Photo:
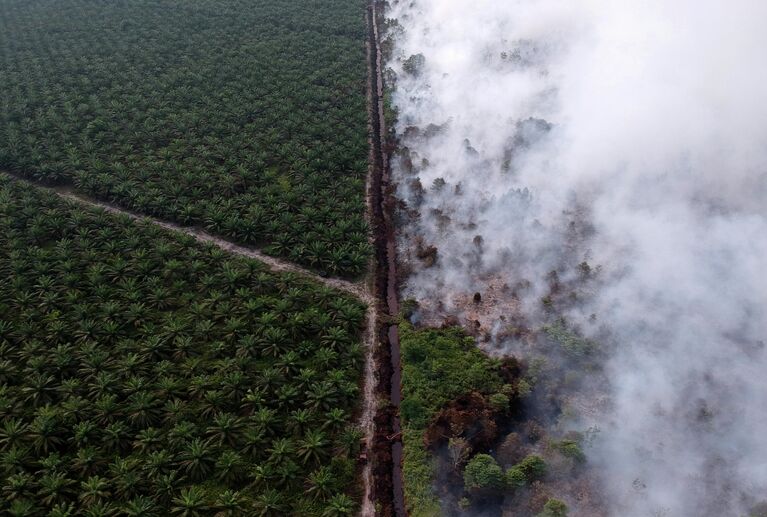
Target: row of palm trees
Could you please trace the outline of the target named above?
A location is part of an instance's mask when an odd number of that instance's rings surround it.
[[[169,515],[350,515],[355,509],[353,485],[361,434],[350,422],[357,398],[362,355],[358,339],[365,309],[355,300],[291,274],[271,274],[258,262],[230,257],[215,247],[198,245],[190,237],[173,235],[156,227],[65,202],[54,195],[0,176],[0,480],[0,513],[10,515],[160,516]]]
[[[0,108],[0,166],[46,183],[71,183],[84,192],[144,213],[202,227],[243,243],[267,246],[267,251],[331,274],[355,276],[364,272],[370,252],[364,215],[364,180],[367,170],[367,121],[365,101],[364,1],[334,0],[320,4],[269,0],[264,2],[205,0],[200,2],[154,1],[98,3],[82,0],[29,2],[10,0],[0,5],[0,67],[3,71],[3,93]]]

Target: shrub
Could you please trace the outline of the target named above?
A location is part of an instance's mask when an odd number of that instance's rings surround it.
[[[478,454],[469,461],[464,471],[464,481],[466,489],[484,489],[499,490],[504,488],[505,483],[505,479],[503,471],[494,458],[486,454]]]
[[[580,463],[585,461],[586,457],[581,448],[579,444],[574,440],[567,440],[567,439],[556,443],[555,446],[563,455],[576,461]]]
[[[406,73],[416,77],[420,75],[425,65],[425,57],[421,53],[412,55],[403,62],[403,69]]]
[[[518,467],[516,466],[509,469],[506,473],[506,481],[509,488],[521,488],[527,484],[527,478],[524,472]]]
[[[565,503],[559,500],[551,498],[545,503],[543,511],[539,513],[536,517],[567,517],[568,509]]]
[[[510,401],[508,396],[502,393],[495,393],[489,397],[489,403],[491,407],[495,410],[499,412],[504,412],[508,410]]]
[[[514,467],[518,469],[524,474],[525,478],[528,482],[541,478],[545,473],[546,469],[546,465],[543,459],[537,455],[529,455]]]
[[[541,328],[551,340],[560,345],[565,352],[573,358],[581,358],[590,354],[595,350],[596,344],[589,340],[581,337],[576,333],[565,325],[564,320],[561,320],[553,325],[547,325]]]
[[[457,471],[460,469],[469,457],[471,452],[471,446],[465,438],[459,437],[454,438],[450,438],[448,444],[448,449],[453,468]]]
[[[420,400],[416,398],[410,398],[402,401],[400,408],[400,412],[402,417],[409,425],[420,428],[426,425],[428,418],[428,416],[424,407]]]
[[[517,393],[520,398],[524,398],[530,394],[532,390],[532,386],[528,381],[524,379],[519,379],[517,386]]]
[[[473,339],[460,328],[428,329],[416,330],[408,321],[401,321],[399,329],[402,354],[403,399],[400,411],[402,417],[404,450],[403,469],[405,480],[405,493],[409,515],[421,517],[441,515],[440,503],[433,490],[433,458],[425,448],[423,438],[427,422],[452,400],[461,395],[477,391],[486,396],[501,389],[504,381],[498,373],[499,363],[483,354],[476,346]]]

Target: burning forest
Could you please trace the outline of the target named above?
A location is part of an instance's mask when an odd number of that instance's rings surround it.
[[[390,2],[386,14],[386,79],[393,140],[392,175],[396,183],[399,269],[402,296],[403,424],[405,492],[409,515],[566,516],[767,516],[767,387],[762,374],[767,366],[767,283],[763,274],[767,243],[767,66],[761,54],[767,42],[760,20],[767,19],[767,6],[754,0],[683,2],[530,1],[415,0]]]

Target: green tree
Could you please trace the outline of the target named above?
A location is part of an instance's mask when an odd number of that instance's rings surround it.
[[[108,480],[97,476],[91,476],[86,481],[82,481],[80,485],[80,492],[78,498],[85,507],[90,507],[95,505],[108,499],[111,494]]]
[[[503,471],[492,456],[485,454],[477,454],[468,462],[464,470],[464,484],[467,489],[494,490],[501,490],[504,486],[505,480]]]
[[[218,495],[214,504],[214,506],[217,511],[214,517],[236,517],[244,514],[245,503],[245,499],[240,492],[231,490],[225,490]]]
[[[489,397],[489,403],[496,411],[503,412],[508,410],[510,401],[508,396],[502,393],[495,393]]]
[[[567,517],[568,513],[568,509],[566,504],[559,500],[551,498],[545,503],[543,511],[539,513],[536,517]]]
[[[350,497],[345,494],[337,494],[330,499],[323,510],[322,517],[343,517],[353,515],[355,510],[355,503]]]
[[[587,459],[578,442],[574,440],[566,439],[555,443],[554,446],[558,450],[565,456],[574,460],[578,463],[582,463]]]
[[[206,502],[204,493],[200,487],[192,486],[182,489],[180,495],[173,500],[173,505],[171,511],[174,515],[181,517],[202,517],[209,508],[209,506]]]
[[[324,500],[330,497],[337,488],[338,480],[331,469],[327,466],[322,466],[310,474],[307,483],[306,494],[316,498]]]
[[[197,438],[188,443],[181,455],[179,465],[183,468],[185,473],[191,480],[196,481],[203,480],[212,472],[214,464],[211,454],[210,447],[200,439]]]
[[[524,475],[528,482],[538,479],[544,476],[546,469],[546,463],[539,455],[529,455],[513,467],[520,470]]]
[[[309,430],[300,442],[298,450],[298,457],[302,460],[304,464],[308,463],[312,463],[316,464],[320,463],[327,454],[328,441],[324,432],[320,430]]]
[[[279,492],[273,489],[267,489],[257,497],[255,505],[258,517],[269,517],[283,515],[286,509],[283,495]]]

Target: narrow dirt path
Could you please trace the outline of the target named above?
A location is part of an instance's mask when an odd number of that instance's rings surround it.
[[[375,503],[375,482],[373,478],[374,446],[376,428],[375,419],[377,412],[377,384],[376,373],[378,369],[376,361],[377,347],[381,345],[378,335],[380,324],[380,311],[375,294],[375,286],[378,273],[378,260],[373,257],[368,268],[372,275],[370,293],[373,299],[368,308],[365,340],[370,343],[366,355],[364,377],[362,413],[360,417],[360,426],[364,434],[365,451],[368,458],[362,469],[363,495],[359,515],[363,517],[372,517],[376,516]],[[374,142],[376,133],[373,122],[374,104],[372,86],[372,78],[375,73],[371,65],[371,59],[375,51],[370,34],[366,39],[366,53],[368,78],[366,91],[368,114],[368,143],[369,147],[368,168],[365,187],[366,205],[365,217],[369,228],[374,231],[375,225],[374,209],[376,197],[373,190],[377,184],[375,180],[378,171],[374,165],[376,157],[376,146]],[[370,10],[366,14],[366,23],[369,27]]]
[[[180,225],[139,214],[80,194],[68,187],[51,187],[42,185],[6,172],[0,172],[16,181],[49,191],[67,200],[89,207],[98,208],[112,214],[123,215],[135,220],[194,237],[198,242],[212,244],[230,253],[258,260],[267,265],[273,272],[289,272],[301,275],[321,284],[352,295],[367,305],[363,343],[365,347],[365,365],[363,375],[363,395],[359,424],[364,434],[364,439],[368,455],[372,446],[375,427],[374,423],[377,409],[375,352],[379,344],[378,333],[380,319],[378,302],[367,281],[352,282],[341,279],[324,277],[287,261],[267,255],[257,249],[243,246],[210,234],[197,228]],[[373,481],[371,464],[367,461],[363,467],[362,476],[364,495],[361,505],[360,515],[367,517],[375,515],[375,509],[372,492]],[[368,178],[368,190],[372,184],[372,166]],[[371,199],[368,194],[368,211],[370,211]],[[375,267],[375,261],[371,260],[371,272]],[[369,212],[366,217],[370,218]]]
[[[370,122],[370,170],[368,186],[368,219],[372,229],[376,263],[373,272],[371,285],[375,296],[378,317],[375,323],[375,343],[373,361],[376,373],[370,380],[375,382],[373,394],[375,398],[372,435],[368,447],[371,472],[365,480],[369,485],[370,492],[363,503],[362,514],[384,517],[406,517],[407,513],[404,497],[404,484],[402,468],[403,453],[399,412],[401,397],[401,365],[397,319],[399,315],[397,276],[396,238],[393,218],[394,208],[394,186],[390,177],[388,132],[386,128],[383,71],[383,59],[379,32],[383,3],[378,0],[368,0],[368,98]]]
[[[362,411],[360,416],[359,425],[364,435],[365,448],[368,459],[372,455],[371,450],[373,442],[375,429],[375,419],[377,406],[376,385],[376,369],[375,352],[378,345],[377,332],[379,318],[376,304],[372,303],[368,307],[366,318],[366,328],[364,340],[366,344],[366,353],[364,374]],[[373,475],[371,461],[367,460],[363,466],[362,473],[363,495],[359,515],[363,517],[374,517],[375,509],[373,494]]]
[[[273,272],[290,272],[303,276],[323,285],[352,295],[367,305],[366,320],[363,342],[366,351],[363,378],[363,393],[358,424],[363,432],[367,458],[362,470],[363,497],[359,514],[364,517],[372,517],[378,514],[406,516],[402,496],[401,439],[392,440],[387,437],[398,434],[399,365],[393,369],[391,362],[391,328],[384,316],[391,312],[393,276],[392,261],[393,254],[391,229],[384,213],[384,200],[387,181],[382,182],[386,169],[383,147],[383,120],[381,60],[376,19],[376,0],[370,0],[368,12],[369,34],[367,45],[369,73],[368,90],[370,161],[366,187],[366,217],[371,228],[378,232],[376,243],[385,248],[384,257],[371,258],[368,278],[356,282],[322,276],[286,260],[270,256],[255,248],[241,245],[206,232],[200,228],[173,223],[148,216],[75,192],[71,187],[53,187],[42,185],[7,172],[0,172],[18,181],[52,192],[65,199],[84,205],[191,236],[201,243],[212,244],[232,254],[254,259],[266,264]],[[395,414],[391,414],[391,403],[392,391],[396,397]]]
[[[161,227],[168,230],[185,234],[193,237],[200,243],[212,244],[230,253],[254,259],[264,263],[274,272],[291,272],[308,278],[316,282],[352,295],[367,305],[371,305],[374,300],[366,285],[365,281],[354,282],[341,279],[321,276],[309,270],[282,259],[268,255],[257,249],[240,245],[225,239],[210,234],[198,228],[168,222],[127,210],[105,202],[99,201],[75,192],[70,187],[54,187],[44,186],[8,173],[4,173],[15,180],[52,192],[63,198],[89,207],[98,208],[110,213],[126,216],[132,219]]]

